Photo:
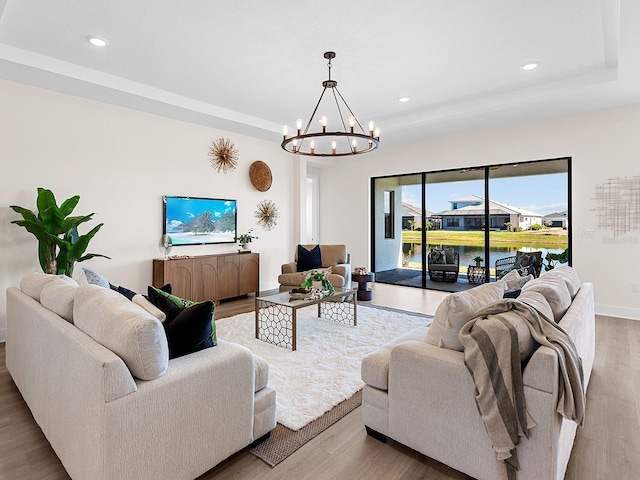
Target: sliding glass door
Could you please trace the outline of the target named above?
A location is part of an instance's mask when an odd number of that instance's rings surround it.
[[[569,225],[570,159],[564,159],[530,162],[372,178],[372,267],[379,282],[451,291],[457,291],[496,279],[496,260],[499,270],[504,258],[520,256],[529,251],[542,264],[541,272],[569,261],[570,230]]]
[[[377,278],[380,282],[419,287],[423,287],[423,260],[422,251],[424,227],[423,204],[423,174],[405,175],[373,179],[372,183],[374,220],[373,218],[374,232],[375,268],[377,272]]]
[[[506,274],[512,268],[519,268],[521,273],[529,272],[537,276],[556,266],[569,263],[570,249],[569,200],[570,178],[569,173],[570,159],[560,159],[498,166],[489,170],[490,214],[490,242],[491,248],[489,265],[494,279]],[[512,264],[511,260],[515,261],[518,256],[518,264]]]

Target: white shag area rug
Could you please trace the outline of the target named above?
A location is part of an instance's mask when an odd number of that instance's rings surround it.
[[[406,313],[357,305],[357,326],[344,325],[317,318],[317,305],[298,310],[297,317],[297,350],[293,351],[255,339],[255,312],[250,312],[216,320],[217,338],[241,344],[269,362],[269,384],[277,391],[277,421],[291,430],[297,430],[319,417],[342,401],[350,397],[363,387],[360,372],[361,362],[364,357],[389,341],[417,327],[429,325],[432,319],[427,316],[417,316]]]

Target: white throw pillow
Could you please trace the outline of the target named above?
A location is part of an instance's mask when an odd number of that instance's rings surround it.
[[[156,318],[118,292],[95,285],[78,286],[75,297],[73,316],[75,325],[92,338],[121,357],[133,375],[142,380],[153,380],[166,374],[168,367],[169,353],[167,339],[163,326]]]
[[[164,323],[166,319],[166,314],[158,308],[146,298],[142,294],[137,294],[132,297],[132,301],[141,307],[155,317],[162,323]]]
[[[563,279],[559,277],[555,277],[547,275],[543,276],[524,284],[521,295],[525,292],[531,290],[539,293],[543,295],[549,304],[553,313],[553,319],[558,323],[570,306],[572,301],[571,296]]]
[[[459,351],[463,351],[463,347],[458,338],[458,333],[465,323],[472,319],[475,311],[488,304],[503,298],[505,283],[494,282],[496,283],[486,283],[466,291],[454,293],[445,298],[437,308],[433,322],[429,328],[426,338],[427,343],[441,347]]]
[[[68,277],[64,279],[57,276],[52,280],[43,286],[40,296],[40,301],[43,306],[73,324],[73,306],[75,293],[78,285],[74,280]]]
[[[525,276],[520,275],[517,270],[511,270],[496,283],[505,282],[505,292],[514,292],[521,289],[527,282],[533,279],[533,275],[529,274]]]

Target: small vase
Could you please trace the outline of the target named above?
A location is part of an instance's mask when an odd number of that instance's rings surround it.
[[[312,281],[312,288],[321,291],[322,289],[322,281]]]

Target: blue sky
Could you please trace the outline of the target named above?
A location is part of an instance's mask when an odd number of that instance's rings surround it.
[[[567,173],[503,178],[490,180],[490,193],[492,200],[528,210],[543,215],[568,210]],[[462,181],[427,185],[427,210],[435,212],[451,209],[449,200],[473,194],[484,198],[484,183],[481,179],[476,181]],[[421,188],[419,184],[415,186],[403,187],[403,201],[419,207],[421,203]]]

